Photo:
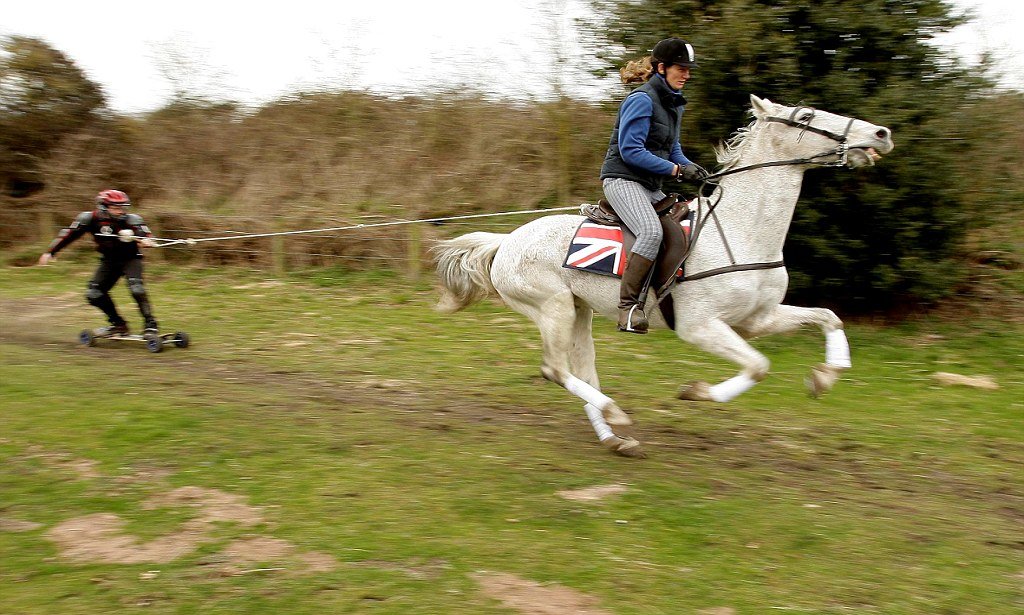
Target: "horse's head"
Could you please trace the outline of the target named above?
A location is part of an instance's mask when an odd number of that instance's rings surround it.
[[[751,95],[752,111],[757,120],[774,124],[775,136],[774,142],[788,154],[796,158],[812,158],[823,164],[845,164],[851,167],[871,165],[884,154],[889,153],[894,147],[890,129],[857,119],[846,117],[805,106],[788,107]]]

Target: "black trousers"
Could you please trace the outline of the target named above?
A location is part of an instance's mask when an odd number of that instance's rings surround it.
[[[136,302],[143,317],[147,328],[157,326],[143,281],[143,272],[142,259],[137,257],[125,259],[103,257],[89,284],[86,296],[88,302],[103,311],[112,325],[121,325],[126,323],[119,313],[109,293],[110,290],[122,276],[126,277],[130,293]]]

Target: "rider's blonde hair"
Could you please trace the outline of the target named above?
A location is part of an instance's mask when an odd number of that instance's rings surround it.
[[[651,56],[646,56],[640,59],[629,61],[625,66],[620,69],[620,77],[623,84],[636,84],[645,82],[649,80],[654,71],[651,61]]]

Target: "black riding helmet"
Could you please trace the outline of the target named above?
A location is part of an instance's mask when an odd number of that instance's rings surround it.
[[[677,65],[689,68],[697,67],[698,65],[695,60],[695,54],[693,46],[684,40],[677,38],[667,38],[657,43],[651,51],[651,64],[656,67],[658,63],[663,63],[667,66],[673,65]]]

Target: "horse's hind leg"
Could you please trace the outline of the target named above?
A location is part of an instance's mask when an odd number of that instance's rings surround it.
[[[745,330],[749,338],[778,333],[788,332],[806,325],[816,325],[823,331],[826,341],[826,361],[813,366],[810,376],[805,380],[811,396],[817,397],[829,391],[838,379],[842,371],[852,366],[848,341],[844,331],[842,322],[833,311],[823,308],[812,308],[787,305],[778,305],[768,316]]]
[[[600,388],[596,365],[596,356],[592,332],[593,309],[578,299],[574,301],[575,317],[572,332],[572,337],[570,357],[570,369],[572,373],[585,382],[595,388]]]
[[[599,380],[596,368],[596,356],[592,332],[593,308],[576,298],[575,305],[575,321],[573,327],[571,349],[569,359],[571,373],[594,388],[600,390]],[[635,440],[635,431],[630,427],[633,422],[630,417],[615,406],[607,416],[596,406],[587,402],[584,409],[598,437],[606,446],[621,445],[614,440],[608,440],[612,435],[626,441],[631,439]],[[609,425],[615,426],[615,433]]]
[[[632,438],[617,436],[607,423],[629,424],[629,417],[611,399],[598,390],[592,338],[590,334],[590,315],[587,308],[580,314],[570,293],[566,292],[546,298],[539,306],[511,297],[504,297],[512,308],[529,317],[537,324],[541,334],[543,349],[541,372],[545,378],[558,384],[586,402],[585,410],[602,444],[611,450],[624,456],[637,457],[645,456],[639,442]],[[582,379],[573,373],[572,369],[582,369]],[[578,317],[582,315],[586,317],[582,323]]]

